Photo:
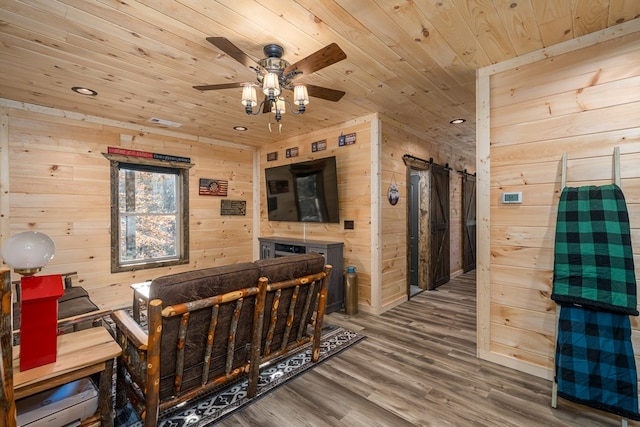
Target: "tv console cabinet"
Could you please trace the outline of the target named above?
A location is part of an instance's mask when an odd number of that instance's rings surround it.
[[[260,246],[260,259],[280,257],[297,254],[312,253],[317,253],[321,254],[325,257],[326,263],[332,265],[333,269],[332,273],[330,277],[327,298],[326,313],[334,312],[343,309],[344,305],[343,262],[343,253],[344,243],[290,238],[265,237],[259,238]]]

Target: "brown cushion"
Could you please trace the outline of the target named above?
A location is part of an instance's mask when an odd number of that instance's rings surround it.
[[[58,319],[62,319],[87,313],[98,310],[99,309],[90,299],[88,294],[84,288],[77,286],[75,287],[65,288],[64,293],[58,300]],[[14,303],[13,308],[13,330],[20,328],[20,303]],[[76,328],[80,330],[92,326],[92,321],[89,321],[79,324]]]
[[[251,263],[239,263],[229,265],[168,275],[153,280],[150,286],[150,299],[162,299],[164,307],[226,293],[235,290],[258,286],[259,269]],[[206,343],[211,316],[211,309],[204,309],[191,313],[186,338],[182,392],[200,385]],[[175,350],[179,331],[180,317],[164,319],[161,347],[161,372],[160,396],[163,401],[173,395],[173,385],[175,376],[176,354]],[[218,325],[214,339],[213,352],[211,356],[210,379],[224,373],[227,351],[227,338],[235,303],[223,305],[220,309]],[[251,340],[253,313],[255,297],[244,298],[235,344],[233,368],[244,365],[249,359],[249,345]]]
[[[320,272],[324,270],[325,259],[322,255],[315,253],[300,254],[282,257],[265,259],[255,261],[254,264],[260,269],[260,275],[268,278],[270,282],[275,282],[282,281]]]
[[[58,318],[61,319],[87,313],[98,310],[98,308],[89,298],[89,296],[85,289],[81,287],[66,288],[63,296],[58,299]]]

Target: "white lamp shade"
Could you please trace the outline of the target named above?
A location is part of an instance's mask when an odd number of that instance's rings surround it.
[[[276,97],[280,95],[281,91],[279,86],[278,75],[274,73],[267,73],[263,79],[263,90],[264,94],[268,96],[268,95],[272,94]]]
[[[286,111],[285,106],[285,102],[283,98],[279,98],[275,101],[275,105],[273,109],[272,107],[272,112],[275,114],[279,114],[277,113],[284,114]]]
[[[296,85],[294,88],[294,104],[297,105],[307,105],[309,102],[308,92],[306,86],[302,85]]]
[[[242,98],[242,103],[245,107],[248,106],[255,107],[257,104],[257,96],[255,87],[252,85],[246,85],[243,87]]]
[[[44,233],[31,231],[27,231],[15,235],[7,240],[2,248],[1,254],[5,263],[17,270],[33,270],[40,269],[53,259],[55,252],[55,245],[51,238]]]

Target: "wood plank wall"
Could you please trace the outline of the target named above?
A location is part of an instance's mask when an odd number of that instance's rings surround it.
[[[345,265],[356,265],[359,277],[359,297],[362,311],[380,313],[406,300],[406,170],[401,156],[407,153],[452,165],[451,184],[451,271],[455,274],[461,270],[461,180],[455,169],[470,168],[471,159],[464,159],[454,153],[445,142],[429,142],[388,119],[380,120],[374,115],[347,122],[341,126],[303,135],[265,147],[257,155],[253,148],[204,142],[186,135],[136,130],[103,120],[85,120],[82,116],[38,107],[35,111],[3,107],[7,147],[8,173],[0,185],[9,191],[3,194],[0,209],[9,213],[2,218],[2,239],[25,230],[43,231],[53,238],[57,246],[56,256],[43,272],[50,273],[79,272],[75,282],[85,287],[99,306],[113,308],[131,304],[129,284],[184,270],[254,260],[255,237],[272,235],[345,242]],[[110,237],[109,163],[102,154],[110,145],[192,158],[195,165],[190,171],[190,265],[111,275],[109,261]],[[264,167],[336,154],[338,164],[341,224],[305,224],[268,222],[265,208]],[[198,196],[199,178],[225,179],[229,181],[228,199],[247,200],[247,215],[242,217],[220,216],[220,197]],[[255,202],[260,204],[260,218],[254,222],[254,154],[259,156],[259,176],[255,178],[260,196]],[[387,189],[393,177],[401,193],[400,203],[392,207],[387,201]],[[337,147],[338,135],[356,133],[356,145]],[[327,139],[327,151],[311,153],[311,142]],[[381,218],[376,218],[371,195],[374,190],[379,193]],[[376,140],[382,133],[379,163],[372,161],[376,148]],[[298,147],[299,157],[286,159],[285,149]],[[276,162],[266,162],[266,153],[275,151],[279,154]],[[346,219],[355,220],[355,230],[343,230]],[[260,233],[254,233],[254,223],[259,226]],[[379,239],[374,229],[382,230]]]
[[[372,116],[360,120],[348,122],[342,126],[300,136],[264,147],[260,152],[260,236],[274,236],[345,242],[344,259],[345,265],[355,265],[358,273],[359,305],[360,310],[380,314],[407,299],[407,217],[406,168],[402,159],[404,154],[434,158],[438,162],[450,164],[454,170],[451,174],[451,272],[456,274],[462,271],[462,258],[461,177],[455,172],[455,168],[473,170],[475,160],[456,153],[446,141],[427,141],[393,120],[379,116]],[[282,222],[271,222],[267,220],[264,175],[264,168],[331,155],[336,155],[339,178],[340,224],[306,224]],[[393,179],[400,189],[400,201],[394,207],[387,202],[387,190]],[[337,136],[353,132],[357,133],[357,142],[354,146],[337,147]],[[380,178],[377,198],[381,208],[381,218],[376,220],[372,204],[372,191]],[[311,142],[327,139],[327,151],[311,153]],[[374,162],[372,156],[376,155],[376,130],[377,126],[381,135],[380,162]],[[285,159],[285,149],[298,147],[299,157]],[[355,220],[355,230],[343,230],[344,219]],[[273,152],[278,152],[278,161],[266,162],[266,154]],[[377,247],[381,247],[379,271],[371,270],[376,263]],[[380,231],[379,242],[373,227],[377,220]],[[380,173],[374,166],[379,163]]]
[[[551,299],[555,224],[561,184],[561,158],[563,151],[569,155],[567,186],[597,185],[612,183],[613,147],[620,146],[621,156],[622,187],[628,203],[637,276],[640,280],[640,24],[634,22],[555,47],[554,52],[540,52],[527,58],[479,71],[478,129],[479,191],[479,253],[485,253],[478,275],[479,295],[479,353],[481,357],[547,378],[552,378],[555,343],[555,304]],[[522,191],[523,203],[519,205],[500,204],[501,192]],[[636,355],[640,355],[640,321],[632,316],[633,338]]]
[[[57,250],[53,261],[43,270],[43,274],[78,272],[74,282],[85,287],[98,306],[113,308],[131,304],[132,292],[128,284],[175,272],[236,262],[253,260],[253,162],[255,150],[248,147],[208,143],[186,136],[168,136],[162,132],[140,131],[119,127],[115,123],[64,118],[68,114],[45,109],[47,115],[18,109],[4,108],[8,131],[8,177],[3,173],[3,192],[8,181],[8,193],[2,193],[2,210],[10,214],[2,218],[3,239],[22,231],[32,230],[46,232],[55,241]],[[195,166],[190,170],[190,264],[165,268],[110,274],[110,191],[109,162],[101,153],[106,152],[109,145],[172,155],[190,157]],[[220,197],[198,195],[199,177],[229,180],[228,199],[247,201],[247,216],[220,216]]]
[[[280,237],[303,238],[314,240],[344,242],[344,266],[355,266],[358,274],[359,306],[366,311],[375,311],[375,305],[372,300],[372,271],[371,267],[372,245],[371,182],[372,178],[371,155],[372,119],[376,116],[368,116],[364,118],[347,122],[340,126],[325,129],[321,131],[301,135],[272,144],[268,144],[259,151],[260,172],[258,177],[260,196],[260,237],[276,236]],[[327,224],[268,221],[266,206],[266,187],[264,181],[264,168],[336,155],[340,214],[340,223]],[[356,144],[338,147],[338,136],[356,133]],[[311,143],[326,140],[327,146],[325,151],[311,152]],[[290,148],[298,148],[298,157],[286,158],[285,151]],[[344,220],[354,220],[354,230],[344,230]],[[267,153],[277,152],[277,161],[266,161]],[[333,274],[344,274],[337,271]]]

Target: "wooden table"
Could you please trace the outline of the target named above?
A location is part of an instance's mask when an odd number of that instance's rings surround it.
[[[104,327],[96,327],[58,336],[57,358],[56,362],[20,372],[19,367],[20,346],[13,347],[13,362],[14,398],[19,399],[100,372],[99,391],[99,404],[97,413],[89,419],[84,421],[82,425],[92,425],[113,426],[112,387],[113,365],[114,358],[121,354],[121,349]]]

